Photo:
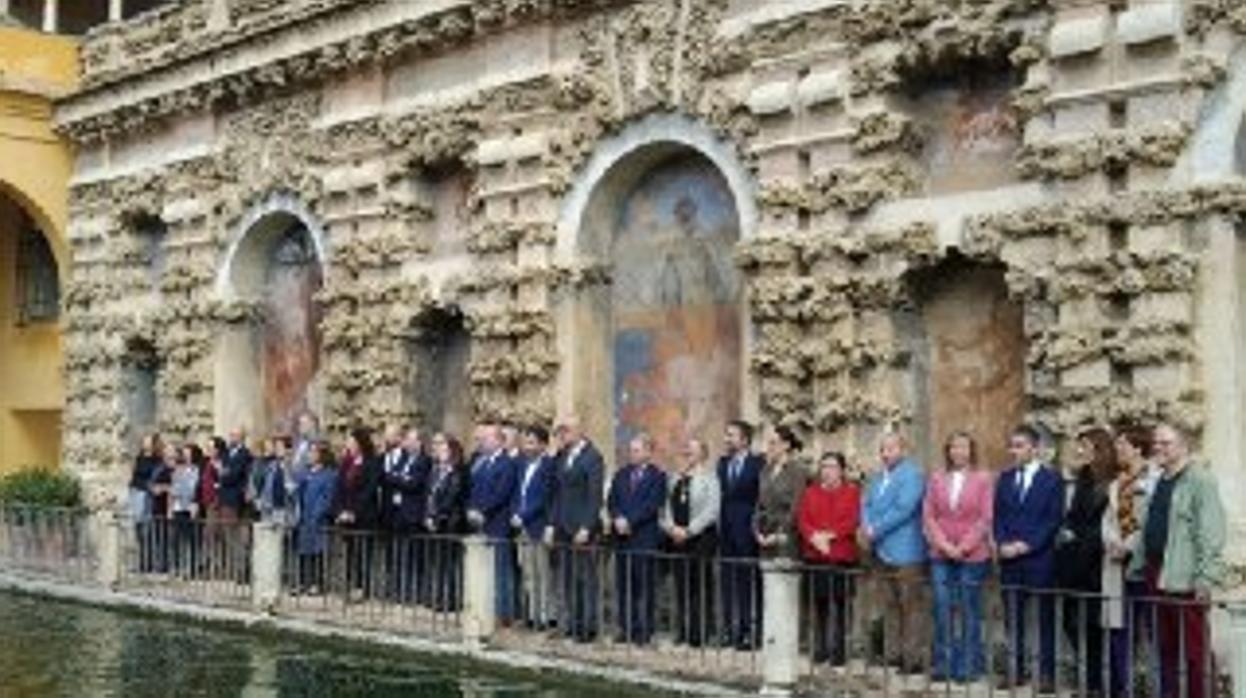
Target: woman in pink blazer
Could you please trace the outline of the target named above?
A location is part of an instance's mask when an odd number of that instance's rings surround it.
[[[933,676],[935,680],[974,681],[983,675],[986,669],[982,625],[982,586],[990,567],[990,533],[992,526],[994,484],[992,475],[978,467],[976,443],[967,432],[954,432],[944,444],[944,467],[931,474],[923,503],[923,524],[932,563],[932,579],[934,587],[934,651]]]

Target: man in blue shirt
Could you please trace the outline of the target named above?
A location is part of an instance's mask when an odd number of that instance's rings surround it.
[[[888,655],[887,660],[897,666],[902,673],[924,673],[924,660],[929,647],[926,636],[928,611],[926,602],[927,590],[923,578],[927,556],[921,516],[925,485],[924,473],[918,464],[906,456],[906,440],[899,433],[887,433],[881,438],[879,447],[880,467],[870,477],[862,503],[861,533],[873,553],[879,576],[881,607],[884,613],[884,646]]]

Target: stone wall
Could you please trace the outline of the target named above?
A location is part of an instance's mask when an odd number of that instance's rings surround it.
[[[203,0],[96,31],[84,45],[85,90],[59,104],[59,123],[81,148],[72,201],[75,268],[69,291],[67,461],[100,483],[120,483],[126,459],[121,375],[127,343],[140,338],[158,350],[160,425],[199,438],[217,427],[211,366],[222,331],[256,311],[231,299],[216,277],[249,215],[277,196],[303,206],[325,231],[322,374],[329,427],[421,417],[408,387],[422,368],[408,360],[421,315],[435,308],[464,313],[471,339],[468,375],[475,414],[540,420],[583,404],[595,359],[575,354],[581,338],[604,329],[578,303],[611,283],[611,263],[578,244],[582,222],[569,213],[591,196],[608,143],[705,143],[735,191],[741,232],[735,255],[745,283],[743,409],[750,417],[796,425],[820,446],[840,445],[868,462],[878,430],[898,422],[941,442],[914,381],[920,359],[925,285],[914,282],[951,257],[1001,270],[1024,347],[1024,375],[998,397],[1068,438],[1083,424],[1165,417],[1200,433],[1228,491],[1239,494],[1243,376],[1235,351],[1241,339],[1235,224],[1246,198],[1233,156],[1246,75],[1229,61],[1240,41],[1236,9],[1220,3],[1047,3],[1019,0],[873,2],[701,0],[498,0],[425,3],[349,1],[215,3]],[[168,260],[157,289],[146,288],[127,220],[137,214],[159,215],[168,226]],[[447,209],[447,181],[468,189],[465,201]],[[1246,510],[1233,509],[1240,534]]]

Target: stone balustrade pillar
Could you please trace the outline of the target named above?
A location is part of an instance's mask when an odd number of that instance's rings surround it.
[[[91,514],[91,527],[95,560],[95,581],[105,588],[114,589],[120,584],[123,561],[123,535],[129,524],[128,518],[108,510],[97,510]]]
[[[772,560],[762,562],[763,601],[762,696],[790,697],[794,692],[799,674],[799,651],[800,581],[799,570],[795,564],[786,560]]]
[[[251,572],[251,599],[253,608],[264,613],[273,611],[281,594],[284,553],[285,527],[275,522],[257,522],[252,525]]]
[[[1228,603],[1229,631],[1229,655],[1227,659],[1228,668],[1232,685],[1232,698],[1246,698],[1246,598],[1238,598]]]
[[[473,535],[464,539],[463,572],[463,597],[464,607],[461,621],[464,641],[471,647],[480,648],[494,633],[496,622],[495,610],[496,558],[494,547],[485,536]]]

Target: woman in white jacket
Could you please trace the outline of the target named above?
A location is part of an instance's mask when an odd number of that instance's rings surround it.
[[[1115,442],[1120,471],[1109,487],[1109,506],[1103,518],[1102,530],[1106,554],[1102,573],[1103,613],[1103,627],[1111,629],[1111,695],[1126,696],[1132,680],[1133,641],[1140,627],[1147,622],[1146,611],[1137,600],[1146,594],[1141,580],[1132,581],[1125,578],[1130,552],[1141,533],[1140,522],[1159,474],[1159,467],[1150,462],[1152,437],[1150,429],[1131,425],[1117,431]]]

